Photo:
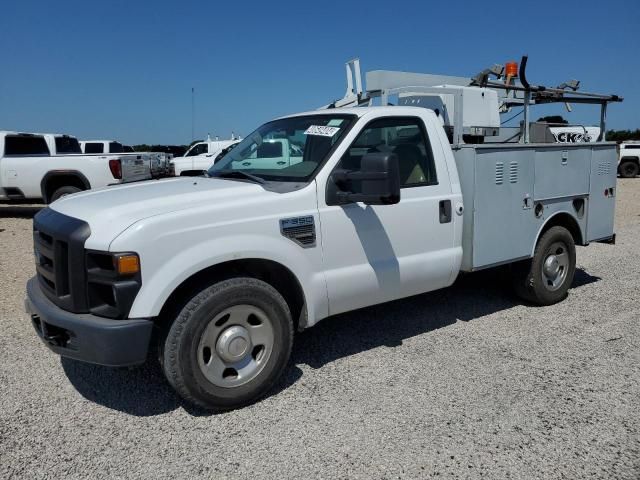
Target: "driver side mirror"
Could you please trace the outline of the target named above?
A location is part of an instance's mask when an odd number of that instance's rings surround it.
[[[337,170],[332,173],[327,192],[327,205],[339,205],[356,202],[362,202],[368,205],[387,205],[400,203],[400,180],[398,158],[396,154],[388,152],[375,152],[365,154],[361,161],[361,169],[357,171]],[[354,182],[360,182],[360,191],[353,191]]]

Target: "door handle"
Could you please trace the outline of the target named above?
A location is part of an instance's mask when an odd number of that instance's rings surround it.
[[[242,165],[246,166],[250,166],[251,164],[251,162],[243,162]]]
[[[276,162],[278,165],[284,165],[287,163],[284,161],[280,161]]]
[[[439,220],[441,224],[446,223],[450,223],[452,218],[451,200],[441,200],[439,203]]]

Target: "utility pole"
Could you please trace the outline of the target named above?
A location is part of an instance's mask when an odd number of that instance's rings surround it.
[[[194,102],[195,92],[194,87],[192,87],[191,92],[191,122],[192,143],[195,139],[194,134],[195,114],[195,100]]]

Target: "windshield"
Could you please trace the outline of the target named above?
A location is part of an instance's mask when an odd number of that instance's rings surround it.
[[[286,118],[267,123],[248,136],[211,167],[207,173],[211,176],[222,176],[234,171],[241,171],[266,180],[300,182],[309,180],[325,159],[334,146],[338,143],[355,119],[354,115],[335,114],[337,115],[315,115]]]

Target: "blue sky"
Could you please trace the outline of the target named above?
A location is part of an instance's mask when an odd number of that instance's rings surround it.
[[[272,117],[317,107],[342,96],[345,90],[344,61],[359,56],[364,70],[388,69],[470,76],[490,65],[529,54],[529,77],[532,82],[554,85],[573,77],[582,80],[582,90],[616,93],[625,97],[625,102],[610,107],[608,128],[640,128],[640,1],[524,2],[412,2],[285,1],[273,2],[153,1],[5,1],[0,18],[0,43],[4,57],[0,71],[0,129],[65,132],[84,138],[114,138],[126,143],[187,143],[191,141],[191,87],[195,88],[195,136],[245,134]],[[576,108],[572,114],[556,109],[572,121],[596,124],[599,115],[594,107]]]

